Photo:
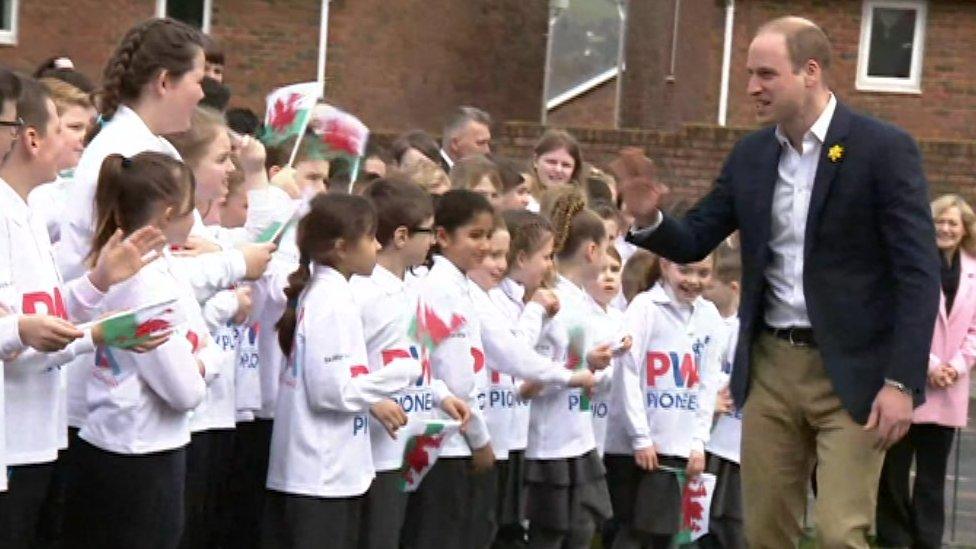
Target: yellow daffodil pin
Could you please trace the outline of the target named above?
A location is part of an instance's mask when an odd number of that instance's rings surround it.
[[[843,157],[845,150],[843,146],[839,144],[835,144],[828,149],[828,158],[834,163],[839,162]]]

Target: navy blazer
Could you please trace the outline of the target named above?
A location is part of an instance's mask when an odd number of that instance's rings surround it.
[[[912,388],[916,405],[923,403],[928,359],[940,297],[940,267],[926,183],[916,143],[906,132],[872,118],[863,116],[838,103],[823,144],[814,182],[805,231],[803,283],[807,311],[827,373],[840,400],[856,421],[866,423],[872,403],[887,377]],[[630,234],[630,241],[681,264],[702,260],[735,229],[740,231],[743,274],[741,289],[739,343],[735,356],[730,390],[740,408],[748,393],[751,344],[763,326],[766,284],[764,272],[770,259],[771,208],[781,149],[772,126],[747,135],[732,149],[712,190],[681,220],[666,215],[658,229],[648,234]],[[836,144],[844,150],[836,162],[827,155]]]

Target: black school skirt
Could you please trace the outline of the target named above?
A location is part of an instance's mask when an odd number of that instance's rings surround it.
[[[638,467],[632,455],[619,455],[607,454],[604,458],[607,469],[607,481],[612,502],[614,515],[622,524],[627,525],[637,532],[649,535],[673,535],[681,530],[681,506],[682,490],[677,477],[673,472],[659,470],[653,471],[646,471]],[[687,460],[683,458],[658,455],[660,465],[684,469],[687,465]]]
[[[595,449],[579,457],[565,459],[547,460],[525,459],[526,516],[531,523],[550,530],[568,531],[583,513],[591,513],[598,525],[613,515],[605,477],[606,471]]]

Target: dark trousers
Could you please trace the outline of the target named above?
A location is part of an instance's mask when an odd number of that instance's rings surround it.
[[[879,485],[877,513],[877,541],[882,546],[908,546],[916,548],[941,548],[944,526],[944,490],[948,459],[955,432],[954,428],[930,424],[913,424],[905,437],[889,450],[886,456]],[[914,485],[910,488],[910,469],[914,458],[916,473]]]
[[[42,507],[47,496],[54,470],[54,462],[49,463],[11,466],[7,468],[8,480],[8,490],[0,495],[0,547],[16,549],[36,546]]]
[[[143,455],[126,455],[109,452],[96,447],[80,439],[74,456],[77,474],[69,484],[66,510],[68,516],[64,547],[83,549],[171,549],[177,547],[181,537],[184,521],[184,488],[186,476],[186,447]]]
[[[50,483],[39,513],[38,526],[35,549],[59,549],[62,545],[65,503],[68,478],[68,457],[66,449],[58,453],[58,458],[54,465]]]
[[[359,548],[364,549],[397,549],[400,544],[400,537],[406,514],[408,495],[402,488],[403,481],[401,473],[397,470],[377,472],[365,498],[360,527]]]
[[[474,473],[471,469],[471,458],[463,457],[439,458],[425,476],[417,490],[410,495],[407,510],[407,516],[402,535],[402,546],[407,549],[479,549],[486,546],[490,539],[484,539],[486,521],[493,520],[495,499],[490,487],[496,478],[493,473]]]
[[[231,472],[231,464],[234,447],[234,430],[224,429],[213,429],[192,434],[190,444],[187,449],[187,476],[185,494],[186,523],[180,547],[184,549],[213,549],[221,547],[223,533],[231,527],[232,518],[229,512],[228,484]]]
[[[262,544],[263,549],[316,549],[326,547],[333,549],[357,549],[360,518],[364,496],[342,498],[323,498],[289,494],[269,490],[266,499],[266,506],[263,519]]]
[[[267,470],[273,421],[266,419],[256,419],[255,421],[237,423],[234,441],[234,453],[230,466],[229,497],[223,504],[230,507],[232,527],[225,533],[223,547],[237,549],[256,549],[260,544],[262,517],[265,503]]]

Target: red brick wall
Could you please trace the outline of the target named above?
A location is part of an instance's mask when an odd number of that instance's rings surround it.
[[[818,23],[830,37],[834,48],[834,65],[830,72],[831,83],[839,98],[863,112],[871,114],[900,126],[919,138],[976,139],[976,14],[976,3],[969,0],[929,0],[928,17],[923,62],[921,95],[864,92],[856,91],[855,85],[862,7],[860,0],[793,0],[789,3],[772,0],[737,0],[730,94],[730,124],[753,125],[751,107],[746,94],[746,74],[744,70],[748,46],[752,36],[761,24],[778,16],[792,14],[808,17]]]
[[[671,187],[671,202],[694,202],[710,189],[734,143],[751,130],[740,128],[724,128],[708,125],[689,125],[676,132],[649,130],[605,130],[589,128],[573,128],[569,129],[582,143],[584,159],[599,166],[606,166],[620,148],[627,146],[638,146],[644,148],[648,155],[659,162],[661,179]],[[924,139],[919,143],[932,197],[949,192],[960,193],[976,205],[976,142],[941,141]],[[495,147],[498,152],[518,158],[530,158],[532,146],[544,130],[539,125],[511,123],[498,128],[495,134]]]
[[[549,112],[548,117],[548,123],[553,126],[562,127],[570,126],[577,127],[606,128],[614,128],[615,105],[616,101],[617,79],[613,78],[586,92],[566,102]]]
[[[94,80],[99,80],[106,60],[113,50],[122,34],[132,25],[155,13],[155,0],[103,0],[33,1],[19,1],[19,35],[18,44],[14,46],[0,45],[0,64],[24,72],[31,73],[39,63],[53,55],[68,55],[74,60],[76,67]]]
[[[507,0],[333,0],[332,7],[327,95],[361,116],[366,124],[377,130],[401,131],[415,126],[439,133],[451,109],[462,104],[476,105],[486,110],[497,120],[539,120],[547,22],[547,3],[543,1]]]
[[[724,8],[714,0],[698,0],[682,2],[678,28],[674,78],[669,81],[675,0],[641,0],[630,2],[626,48],[627,68],[624,77],[624,97],[622,115],[623,127],[659,128],[677,130],[686,122],[712,123],[716,121],[720,76],[724,19]]]
[[[460,103],[484,107],[498,120],[537,120],[541,101],[547,10],[546,3],[517,0],[331,0],[326,96],[329,100],[360,115],[371,128],[400,131],[416,126],[439,133],[446,115]],[[211,31],[225,49],[227,61],[226,82],[233,90],[232,106],[248,106],[262,113],[265,94],[278,85],[316,79],[321,0],[213,0]],[[155,14],[155,0],[34,0],[20,2],[20,40],[17,46],[0,46],[0,64],[29,72],[42,60],[54,54],[68,54],[80,70],[98,81],[104,64],[123,34],[132,25]]]
[[[213,0],[211,31],[226,50],[227,64],[226,81],[234,93],[232,104],[249,106],[263,113],[264,96],[275,86],[302,80],[314,80],[316,73],[319,13],[320,0],[291,0],[284,2],[265,0]],[[54,0],[41,2],[20,1],[19,42],[14,46],[0,46],[0,64],[31,73],[37,64],[52,55],[64,54],[72,58],[77,69],[99,82],[105,63],[124,33],[133,25],[155,15],[156,0]]]
[[[225,70],[225,82],[232,90],[231,106],[248,106],[263,116],[265,97],[273,88],[292,83],[315,80],[317,72],[320,10],[320,0],[289,0],[285,2],[270,0],[213,0],[213,10],[211,22],[211,35],[217,39],[224,50],[227,63]]]

